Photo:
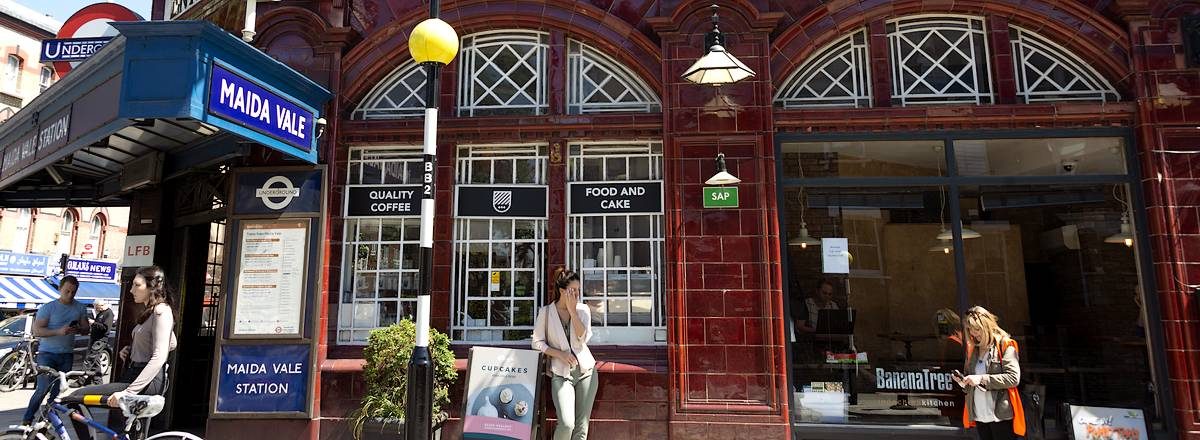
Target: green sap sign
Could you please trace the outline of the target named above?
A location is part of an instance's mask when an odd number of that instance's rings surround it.
[[[737,187],[704,187],[703,204],[704,208],[736,208],[739,204]]]

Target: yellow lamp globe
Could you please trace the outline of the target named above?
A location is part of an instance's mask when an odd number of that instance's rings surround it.
[[[436,18],[431,18],[421,22],[412,31],[409,42],[410,52],[414,60],[418,63],[432,62],[444,65],[449,64],[458,53],[459,38],[453,28],[446,22]]]

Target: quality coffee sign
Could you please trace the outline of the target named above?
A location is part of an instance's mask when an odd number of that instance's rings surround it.
[[[396,186],[348,187],[347,217],[407,216],[415,216],[420,214],[421,208],[419,194],[422,186]]]
[[[574,214],[620,214],[643,213],[662,213],[662,182],[631,182],[629,183],[575,183],[570,185],[570,204],[569,213]]]

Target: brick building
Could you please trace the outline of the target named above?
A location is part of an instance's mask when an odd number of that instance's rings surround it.
[[[11,1],[0,2],[0,41],[4,41],[0,48],[0,56],[3,56],[3,71],[0,75],[0,122],[4,121],[59,78],[52,65],[40,63],[39,59],[40,41],[54,36],[62,25],[57,20]]]
[[[433,324],[451,335],[460,358],[473,345],[525,346],[551,270],[562,265],[580,270],[598,338],[591,343],[603,376],[591,433],[598,438],[862,438],[876,433],[896,438],[961,437],[961,394],[941,384],[963,358],[958,318],[969,305],[988,306],[1022,345],[1025,391],[1046,402],[1039,417],[1049,438],[1064,435],[1064,404],[1143,409],[1151,429],[1171,438],[1200,438],[1200,318],[1195,293],[1200,276],[1200,183],[1194,98],[1199,92],[1200,30],[1188,19],[1200,9],[1184,1],[717,1],[727,49],[758,75],[717,89],[687,83],[679,74],[704,53],[703,35],[711,29],[709,2],[619,0],[555,1],[447,1],[441,16],[460,32],[462,52],[442,73]],[[265,3],[259,5],[255,45],[334,92],[321,161],[331,173],[315,419],[287,424],[214,418],[207,421],[209,437],[255,431],[349,439],[346,419],[363,391],[361,351],[367,332],[415,312],[417,215],[381,216],[352,210],[350,194],[374,187],[414,184],[420,159],[423,72],[407,56],[407,34],[426,14],[422,1],[355,0]],[[663,196],[635,210],[596,213],[575,207],[572,187],[598,185],[658,185]],[[702,190],[719,152],[739,179],[740,205],[731,209],[703,209]],[[467,205],[485,187],[535,195],[533,214],[475,215]],[[220,20],[240,16],[233,2],[210,1],[197,8]],[[853,352],[856,362],[830,361]],[[829,303],[817,292],[831,286]]]

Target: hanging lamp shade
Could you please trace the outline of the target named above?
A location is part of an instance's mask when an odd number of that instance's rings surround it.
[[[982,234],[969,228],[964,226],[962,229],[962,236],[963,240],[968,239],[978,238],[982,237]],[[939,234],[935,238],[939,240],[950,240],[953,238],[952,231],[947,229],[943,228]]]
[[[1105,238],[1104,243],[1123,244],[1127,247],[1132,247],[1133,243],[1133,237],[1131,225],[1129,221],[1128,214],[1122,214],[1122,222],[1120,226],[1120,232]]]
[[[724,39],[719,29],[718,24],[717,5],[712,5],[712,11],[713,31],[706,34],[705,43],[707,49],[706,54],[693,63],[681,76],[686,80],[696,84],[716,86],[733,83],[755,76],[755,72],[727,51],[724,47]]]
[[[723,153],[719,153],[716,160],[716,173],[704,183],[708,185],[728,185],[740,183],[740,179],[728,172]]]
[[[936,253],[941,253],[948,254],[953,251],[953,245],[950,239],[939,239],[937,243],[936,243],[928,249],[929,252]]]
[[[799,235],[788,242],[788,246],[797,246],[805,249],[810,246],[821,246],[821,240],[811,236],[805,223],[803,223]]]

